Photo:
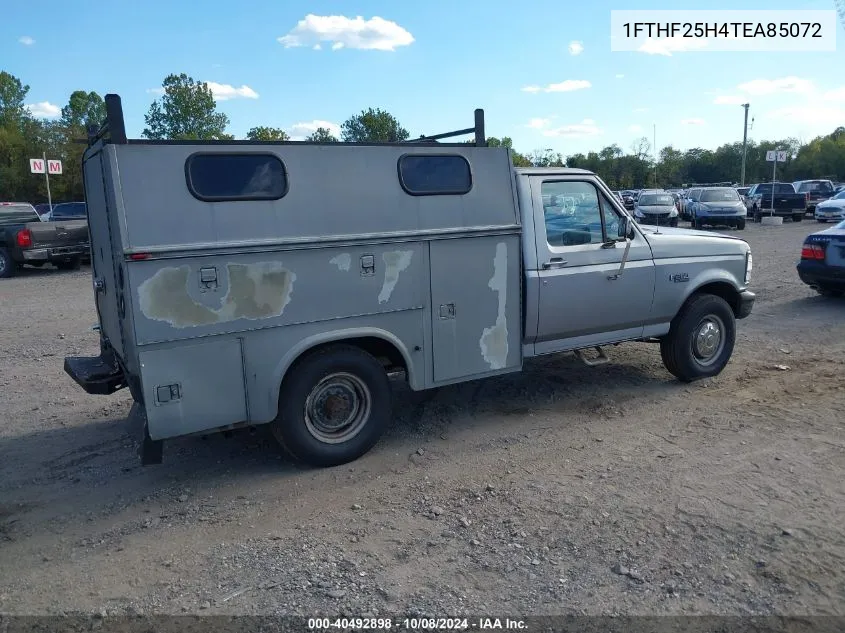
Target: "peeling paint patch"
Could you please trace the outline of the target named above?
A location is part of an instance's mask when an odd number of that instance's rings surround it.
[[[174,327],[181,328],[245,319],[254,320],[280,316],[290,301],[296,275],[282,266],[279,262],[261,262],[253,264],[228,264],[228,290],[220,308],[214,309],[195,301],[190,295],[191,267],[187,265],[162,268],[139,286],[139,299],[141,312],[149,319],[167,322]]]
[[[506,316],[507,284],[507,244],[501,241],[497,246],[493,263],[494,271],[488,285],[498,296],[498,308],[496,321],[493,326],[484,329],[479,342],[483,358],[493,370],[501,369],[506,366],[508,353],[508,334]]]
[[[379,305],[388,301],[392,294],[398,281],[400,273],[406,270],[410,265],[413,253],[413,251],[391,251],[383,253],[383,258],[385,265],[385,276],[382,288],[378,296]]]
[[[351,255],[348,253],[342,253],[330,259],[330,263],[335,265],[340,270],[345,272],[350,270],[351,264]]]

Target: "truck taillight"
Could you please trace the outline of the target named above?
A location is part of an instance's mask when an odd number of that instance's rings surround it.
[[[18,231],[16,235],[16,243],[18,247],[23,248],[30,248],[33,244],[31,231],[28,229],[23,229]]]
[[[801,255],[801,259],[812,260],[825,260],[825,250],[823,245],[811,243],[805,243],[802,248]]]

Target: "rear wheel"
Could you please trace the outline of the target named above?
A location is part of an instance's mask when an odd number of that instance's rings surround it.
[[[739,230],[744,230],[746,226],[746,220],[744,219],[738,219],[736,223],[736,228]]]
[[[803,214],[794,214],[792,217],[793,222],[799,222],[803,221]]]
[[[390,422],[392,393],[387,375],[382,365],[369,353],[351,345],[332,345],[305,356],[290,368],[280,391],[278,416],[271,424],[271,430],[275,438],[295,459],[317,467],[335,466],[353,461],[368,452],[377,442]]]
[[[5,278],[12,277],[15,273],[17,268],[14,262],[13,262],[5,249],[0,248],[0,278]]]
[[[732,310],[725,300],[718,296],[707,294],[699,294],[690,298],[681,309],[672,321],[669,333],[660,342],[662,360],[667,370],[684,383],[717,375],[723,370],[732,355],[736,336],[735,318]]]
[[[828,297],[843,297],[843,291],[824,287],[819,287],[815,289],[821,296]]]
[[[817,219],[817,222],[820,223],[826,223],[827,221],[823,219]]]

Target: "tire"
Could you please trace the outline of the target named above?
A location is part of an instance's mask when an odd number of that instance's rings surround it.
[[[392,410],[392,390],[384,367],[373,356],[357,347],[339,344],[321,349],[298,360],[289,370],[280,390],[278,415],[269,427],[275,438],[294,459],[312,466],[321,467],[335,466],[351,462],[368,452],[378,441],[390,422]],[[358,402],[351,412],[352,420],[336,431],[329,430],[331,413],[326,407],[336,402],[348,409],[350,399]],[[328,401],[334,395],[338,400]],[[333,387],[335,394],[328,393]],[[323,406],[318,406],[320,399]]]
[[[66,261],[56,262],[55,265],[59,270],[69,271],[72,270],[79,270],[81,267],[81,257],[73,257],[70,261]]]
[[[720,297],[709,294],[698,294],[690,297],[672,321],[669,333],[660,342],[662,360],[667,370],[682,382],[689,382],[718,375],[730,360],[736,340],[736,329],[734,313],[726,301]],[[718,341],[709,340],[709,346],[716,345],[714,350],[695,349],[698,336],[708,325],[722,331]],[[710,351],[709,357],[704,355]]]
[[[676,218],[672,218],[670,221],[670,227],[675,228],[679,227],[678,226],[678,219]]]
[[[819,287],[815,289],[817,290],[818,294],[824,297],[831,297],[835,298],[842,297],[844,293],[841,291],[823,287]]]
[[[803,214],[793,214],[792,217],[793,222],[802,222],[804,217]]]
[[[12,277],[16,273],[17,267],[5,249],[0,248],[0,278],[7,278]]]
[[[826,220],[822,219],[817,219],[817,222],[820,223],[826,224],[827,222]]]
[[[744,219],[740,219],[736,221],[736,226],[737,230],[744,230],[746,226],[746,220]]]

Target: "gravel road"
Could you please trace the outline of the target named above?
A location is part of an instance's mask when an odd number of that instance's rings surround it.
[[[164,465],[141,467],[123,421],[131,403],[124,391],[110,397],[85,395],[61,370],[64,355],[95,353],[97,342],[89,271],[28,270],[0,286],[0,613],[45,614],[81,610],[94,613],[363,614],[845,614],[845,301],[822,298],[799,282],[794,267],[803,236],[820,227],[806,222],[775,227],[749,226],[742,234],[755,254],[752,288],[759,295],[752,317],[740,323],[735,357],[720,377],[691,385],[678,384],[663,368],[655,345],[633,343],[608,350],[613,363],[590,369],[568,356],[531,361],[524,373],[417,394],[398,383],[395,426],[373,451],[352,465],[322,470],[299,468],[284,459],[264,430],[173,441],[166,445]]]

